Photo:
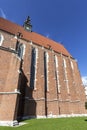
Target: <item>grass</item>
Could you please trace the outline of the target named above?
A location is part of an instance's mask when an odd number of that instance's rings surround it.
[[[24,126],[14,127],[0,127],[0,130],[16,130],[14,129],[19,130],[87,130],[87,117],[75,117],[71,118],[58,118],[44,119],[33,119],[25,121],[27,124],[23,125]]]

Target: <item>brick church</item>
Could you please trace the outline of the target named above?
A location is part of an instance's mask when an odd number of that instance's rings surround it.
[[[2,18],[0,18],[0,125],[14,125],[18,123],[16,122],[22,119],[35,118],[57,117],[68,116],[84,115],[87,113],[85,109],[85,96],[84,89],[81,78],[77,63],[77,62],[72,56],[64,47],[64,46],[59,43],[52,40],[32,31],[32,26],[30,20],[29,16],[24,23],[23,26],[18,25],[7,20]]]

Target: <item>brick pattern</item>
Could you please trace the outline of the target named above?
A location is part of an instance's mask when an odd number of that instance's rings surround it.
[[[16,114],[15,107],[17,99],[17,94],[15,93],[16,94],[11,94],[13,93],[18,89],[19,75],[18,71],[20,67],[20,61],[14,56],[15,55],[8,52],[5,53],[4,51],[3,57],[4,55],[6,56],[1,59],[0,58],[0,62],[2,59],[2,67],[0,66],[1,73],[2,72],[4,73],[0,74],[0,78],[1,82],[0,86],[0,90],[1,94],[3,92],[5,93],[1,95],[0,93],[0,120],[13,120],[15,119],[14,114]],[[6,61],[7,59],[7,63]]]
[[[61,53],[58,53],[49,48],[49,49],[40,46],[30,42],[21,39],[17,39],[12,35],[3,31],[1,31],[5,39],[2,45],[3,46],[7,48],[15,49],[16,47],[17,40],[21,43],[25,44],[25,54],[22,61],[22,65],[20,60],[17,56],[17,54],[5,51],[0,49],[0,92],[13,92],[16,90],[14,89],[19,89],[21,93],[21,95],[15,94],[6,94],[0,95],[0,120],[13,120],[18,118],[34,116],[36,117],[39,116],[62,115],[63,114],[83,114],[87,113],[85,109],[85,97],[84,88],[83,88],[80,74],[77,63],[74,59],[69,56],[66,56]],[[31,65],[31,59],[32,47],[36,48],[38,49],[37,68],[36,78],[35,83],[36,81],[36,85],[35,89],[30,88]],[[48,68],[48,74],[49,78],[48,79],[49,90],[45,92],[45,84],[44,65],[44,52],[48,52],[49,57]],[[58,89],[55,72],[56,71],[54,59],[55,55],[58,59],[58,76],[60,87],[60,92],[58,92]],[[67,85],[66,81],[65,74],[67,74],[68,85],[69,89],[69,94],[67,90]],[[65,59],[66,63],[66,71],[65,73],[63,59]],[[73,70],[71,64],[71,60],[73,65]]]
[[[28,112],[31,114],[29,115],[35,116],[39,115],[43,116],[45,114],[49,115],[51,114],[55,115],[62,114],[70,114],[74,113],[75,114],[86,113],[84,106],[85,99],[84,90],[82,84],[81,78],[79,72],[76,61],[74,59],[70,59],[70,57],[67,57],[57,53],[53,52],[50,50],[42,49],[42,48],[38,46],[32,45],[33,46],[37,48],[38,48],[38,54],[39,52],[38,60],[37,71],[36,90],[31,91],[27,91],[27,97],[28,97],[25,101],[26,106],[25,109],[25,114],[26,112],[26,108],[28,109],[27,112],[28,113],[23,115],[28,116],[29,116]],[[49,91],[45,92],[47,93],[45,95],[44,77],[44,51],[47,51],[49,55]],[[54,56],[55,55],[57,55],[59,63],[59,74],[60,88],[60,92],[61,93],[57,94],[57,89],[55,77],[54,57]],[[67,68],[67,75],[70,92],[70,94],[67,93],[67,89],[64,75],[63,58],[67,59],[66,60]],[[74,66],[75,70],[72,70],[71,66],[70,61],[72,61]],[[32,107],[33,101],[35,105],[35,110],[36,111],[32,110]],[[79,89],[76,85],[74,84],[79,84]],[[31,92],[31,97],[29,96],[29,92]],[[81,99],[83,103],[83,106],[82,106]],[[25,65],[27,69],[26,62],[25,64]],[[28,78],[28,82],[29,80],[31,78]],[[82,93],[82,96],[79,95]],[[30,43],[29,46],[31,46]],[[27,108],[30,107],[29,109]],[[34,115],[32,114],[35,113]],[[83,96],[83,100],[82,98]],[[30,103],[31,105],[29,105]],[[30,53],[31,55],[31,52]],[[25,59],[24,60],[25,62]],[[78,82],[79,80],[79,83]],[[33,100],[30,100],[31,99]],[[35,112],[32,112],[33,111]]]
[[[0,48],[0,120],[6,121],[11,120],[15,120],[17,116],[16,107],[17,98],[17,94],[14,92],[18,89],[19,79],[19,72],[18,72],[20,68],[20,61],[17,57],[17,55],[8,51],[2,50]],[[2,45],[2,46],[7,48],[11,48],[15,49],[15,47],[11,47],[16,44],[16,42],[14,38],[15,37],[4,32],[0,32],[2,33],[4,37],[4,41]],[[12,46],[9,45],[13,44],[12,45]],[[11,94],[14,93],[16,94]],[[4,95],[3,93],[4,91]],[[12,39],[14,40],[11,40]]]

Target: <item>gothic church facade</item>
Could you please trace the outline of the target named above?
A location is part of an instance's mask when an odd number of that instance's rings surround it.
[[[67,116],[72,115],[70,116],[77,115],[86,114],[85,105],[85,96],[84,89],[81,78],[77,63],[77,62],[71,55],[64,47],[63,45],[41,35],[34,32],[32,32],[32,24],[31,26],[30,21],[29,17],[28,17],[23,26],[23,27],[2,18],[0,18],[0,120],[1,124],[6,124],[15,125],[17,122],[17,120],[31,118],[39,118],[52,117]]]

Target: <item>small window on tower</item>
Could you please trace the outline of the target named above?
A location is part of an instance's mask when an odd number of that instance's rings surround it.
[[[0,34],[0,47],[2,45],[4,38],[2,34]]]

